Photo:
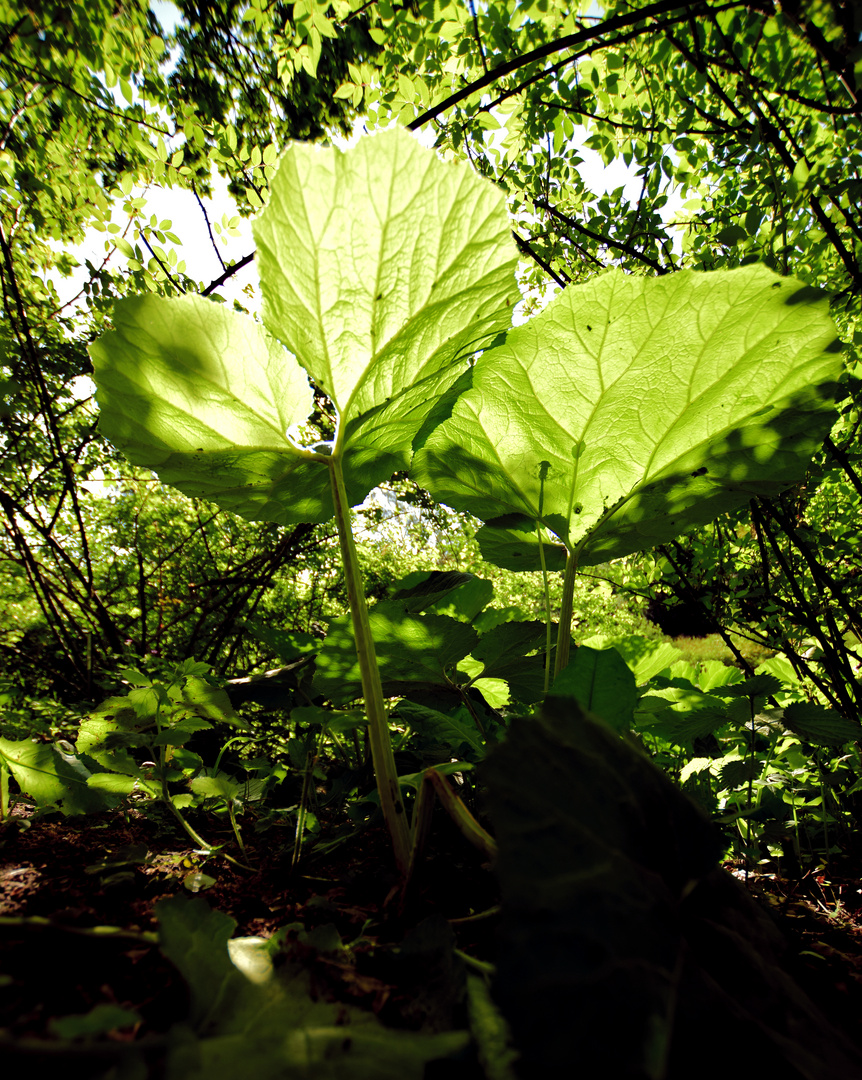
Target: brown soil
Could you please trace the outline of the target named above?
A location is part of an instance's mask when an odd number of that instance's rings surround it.
[[[268,936],[284,926],[307,930],[332,924],[345,944],[363,938],[348,970],[310,955],[318,987],[326,996],[373,1008],[385,1022],[401,1026],[411,1009],[400,988],[376,977],[374,964],[363,965],[356,953],[379,953],[433,911],[452,919],[458,946],[479,959],[492,955],[494,930],[493,909],[497,902],[495,879],[444,816],[435,826],[435,837],[406,899],[402,901],[388,837],[381,829],[368,827],[325,859],[304,861],[291,873],[292,829],[276,827],[256,837],[252,820],[241,824],[250,870],[233,864],[220,855],[201,856],[171,820],[120,812],[86,817],[9,820],[0,833],[0,1029],[13,1039],[45,1037],[55,1017],[85,1014],[97,1004],[115,1004],[141,1012],[148,1032],[165,1031],[185,1010],[185,987],[147,935],[156,929],[155,905],[165,897],[199,892],[212,907],[227,913],[237,922],[236,936]],[[209,841],[238,859],[240,854],[229,828],[220,835],[212,820],[192,820]],[[93,927],[119,927],[128,934],[93,936]]]
[[[137,1009],[149,1032],[165,1031],[185,1008],[186,988],[146,935],[155,929],[154,905],[162,898],[201,890],[208,902],[236,919],[238,936],[266,936],[287,925],[308,930],[332,923],[345,943],[363,939],[360,951],[402,940],[407,930],[433,911],[451,919],[460,949],[479,960],[494,958],[496,885],[493,877],[443,815],[435,825],[434,840],[405,904],[401,903],[388,840],[382,830],[369,828],[322,859],[306,861],[290,872],[292,833],[286,826],[255,835],[253,820],[242,823],[250,870],[195,851],[173,822],[133,812],[74,818],[52,816],[29,820],[18,806],[18,816],[0,828],[0,1026],[12,1039],[46,1036],[55,1017],[85,1013],[100,1002]],[[841,874],[808,873],[792,882],[775,875],[754,875],[730,868],[774,918],[790,943],[791,972],[832,1023],[862,1048],[862,887],[856,872],[846,867]],[[410,1013],[403,991],[355,961],[350,969],[322,964],[318,973],[323,992],[369,1007],[399,1023]],[[207,839],[239,857],[230,829],[209,819],[198,824]],[[95,937],[92,927],[120,927],[127,935]]]

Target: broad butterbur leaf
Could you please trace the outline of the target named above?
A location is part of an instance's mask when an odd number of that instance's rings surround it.
[[[285,520],[313,520],[322,515],[320,490],[309,486],[305,470],[316,480],[317,469],[296,452],[285,433],[308,418],[313,395],[305,374],[283,347],[252,319],[197,297],[167,299],[145,295],[116,303],[113,315],[114,330],[98,339],[91,347],[97,383],[101,431],[135,464],[147,467],[188,495],[208,498],[245,517],[279,520],[285,498],[296,516]]]
[[[565,669],[555,679],[552,691],[554,697],[570,697],[575,699],[582,708],[591,712],[617,731],[627,730],[632,724],[634,709],[638,699],[638,693],[633,673],[616,649],[597,650],[586,646],[580,646]]]
[[[525,570],[538,568],[538,535],[525,522],[539,522],[587,566],[658,545],[760,494],[773,495],[796,480],[830,428],[835,385],[840,372],[839,346],[825,295],[756,265],[724,273],[684,272],[652,280],[611,271],[577,287],[569,287],[537,317],[510,332],[504,343],[484,352],[472,370],[472,384],[418,451],[411,473],[440,500],[489,522],[478,533],[484,555]]]
[[[297,144],[287,150],[272,184],[269,205],[255,224],[266,327],[200,298],[139,297],[116,304],[113,330],[91,346],[103,431],[136,464],[148,467],[187,494],[205,497],[247,518],[287,523],[327,520],[333,513],[329,471],[322,456],[297,444],[292,438],[311,413],[312,397],[308,376],[326,393],[338,412],[337,438],[327,450],[341,458],[349,500],[357,504],[371,488],[408,464],[413,441],[440,398],[466,369],[470,359],[508,327],[519,296],[513,276],[517,258],[502,193],[463,165],[445,164],[401,129],[361,140],[348,151]]]
[[[449,685],[444,672],[468,654],[478,641],[478,635],[470,625],[443,615],[407,613],[398,601],[384,601],[374,606],[369,613],[381,676],[386,693],[394,696],[420,686]],[[360,696],[361,684],[352,621],[344,616],[330,621],[324,648],[318,657],[314,683],[315,691],[324,695],[335,704],[342,704]]]

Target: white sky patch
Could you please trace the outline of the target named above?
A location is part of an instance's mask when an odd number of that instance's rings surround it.
[[[182,15],[177,5],[170,0],[150,0],[149,7],[152,13],[156,16],[165,34],[173,33],[182,19]]]

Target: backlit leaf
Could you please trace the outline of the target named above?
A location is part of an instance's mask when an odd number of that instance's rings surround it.
[[[825,295],[755,265],[720,274],[684,272],[651,280],[611,271],[583,285],[569,287],[531,321],[510,331],[505,343],[483,353],[473,369],[473,384],[417,454],[412,475],[441,501],[490,521],[512,513],[543,524],[587,566],[655,546],[748,500],[755,494],[773,495],[797,479],[832,423],[834,386],[840,371],[839,347]]]

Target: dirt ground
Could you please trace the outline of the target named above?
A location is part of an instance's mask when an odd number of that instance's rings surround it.
[[[285,925],[310,929],[332,924],[346,944],[362,939],[364,948],[401,940],[406,930],[432,911],[445,915],[455,929],[458,948],[480,962],[494,960],[497,894],[495,878],[442,817],[430,850],[404,904],[401,900],[386,834],[371,827],[324,858],[303,861],[291,872],[292,834],[287,827],[256,836],[252,822],[242,823],[250,870],[195,851],[172,821],[132,812],[73,818],[50,816],[30,820],[20,814],[0,827],[0,1026],[9,1038],[44,1038],[53,1018],[84,1013],[101,1002],[138,1010],[149,1032],[165,1031],[185,1006],[185,986],[148,936],[155,930],[154,905],[163,897],[196,892],[237,921],[237,936],[268,936]],[[794,881],[728,867],[770,914],[788,941],[788,964],[792,975],[835,1026],[862,1049],[862,884],[856,867],[837,865],[831,873],[810,871]],[[409,991],[390,982],[354,956],[351,964],[319,971],[322,992],[369,1008],[398,1024],[409,1011]],[[226,822],[220,835],[210,819],[200,825],[209,840],[238,855]],[[120,935],[93,936],[94,926],[122,929]]]

